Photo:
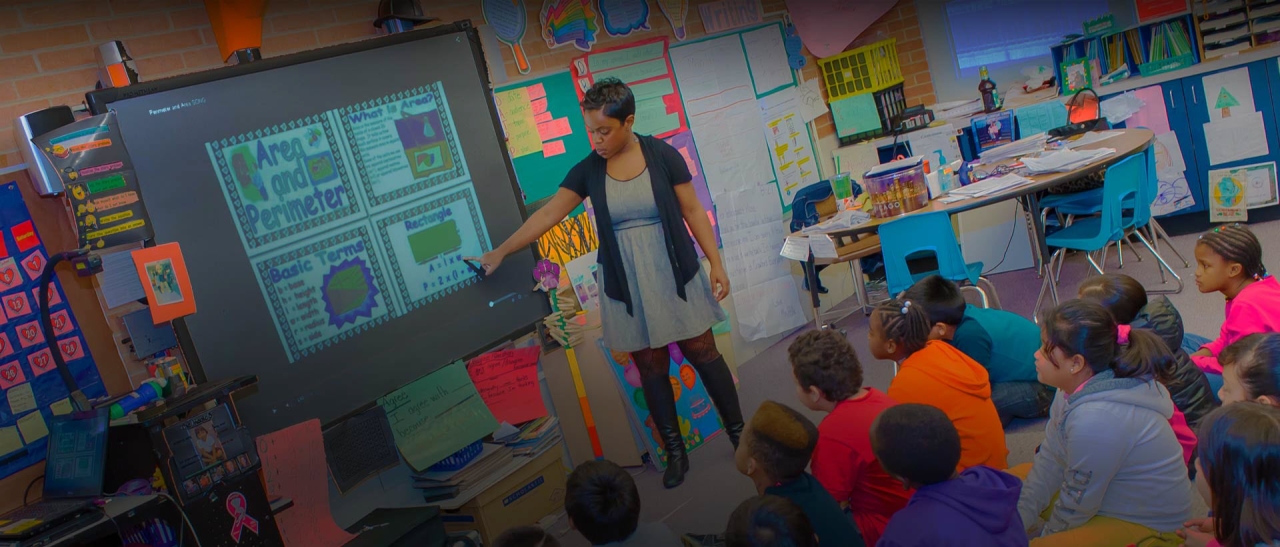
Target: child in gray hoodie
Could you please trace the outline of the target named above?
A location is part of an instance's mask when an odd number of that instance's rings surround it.
[[[1051,408],[1045,439],[1024,482],[1018,506],[1022,520],[1032,532],[1040,528],[1038,545],[1124,546],[1155,538],[1176,546],[1180,541],[1174,533],[1192,514],[1192,489],[1182,458],[1182,450],[1168,421],[1174,410],[1168,390],[1154,377],[1158,370],[1168,370],[1169,352],[1161,338],[1143,329],[1122,334],[1110,312],[1097,303],[1075,299],[1049,311],[1041,320],[1043,346],[1035,358],[1040,382],[1059,388]]]

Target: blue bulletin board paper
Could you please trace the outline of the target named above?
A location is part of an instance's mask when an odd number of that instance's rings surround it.
[[[546,110],[553,119],[568,118],[570,133],[553,141],[563,143],[563,153],[558,146],[546,147],[544,142],[544,152],[527,155],[512,160],[518,182],[524,196],[524,204],[532,204],[548,198],[555,194],[559,186],[571,168],[589,154],[592,150],[582,117],[572,77],[568,71],[553,74],[497,88],[497,92],[508,91],[523,86],[537,91],[530,96],[542,94],[546,100]]]
[[[51,407],[70,395],[53,364],[51,351],[62,351],[68,366],[80,389],[90,400],[108,395],[95,364],[56,275],[51,282],[50,309],[57,344],[52,348],[46,344],[38,322],[37,277],[49,255],[37,231],[16,182],[0,186],[0,277],[0,296],[4,301],[6,323],[0,326],[0,386],[5,392],[5,403],[11,390],[17,398],[24,398],[28,389],[34,394],[36,410],[26,410],[27,404],[18,406],[22,411],[14,413],[10,404],[0,404],[0,434],[5,454],[0,454],[0,479],[46,459],[47,437],[34,434],[40,424],[49,422],[56,415]],[[28,436],[37,437],[19,447],[13,446],[12,427],[22,431],[21,422]]]
[[[830,103],[831,111],[839,137],[844,137],[881,128],[881,122],[873,94],[868,93],[840,99]]]

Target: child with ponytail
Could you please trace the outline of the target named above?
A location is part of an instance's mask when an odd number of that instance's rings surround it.
[[[1029,469],[1023,467],[1012,472],[1026,475],[1019,503],[1019,514],[1033,536],[1032,546],[1075,545],[1105,546],[1148,545],[1177,545],[1181,540],[1174,534],[1192,513],[1191,487],[1179,443],[1168,423],[1174,408],[1167,389],[1155,378],[1157,371],[1168,370],[1171,356],[1163,340],[1147,330],[1133,330],[1124,334],[1109,311],[1095,302],[1074,299],[1050,311],[1040,320],[1043,346],[1036,356],[1039,381],[1058,388],[1046,428],[1046,438]]]
[[[1195,278],[1196,284],[1201,293],[1221,292],[1226,299],[1224,321],[1217,339],[1205,344],[1190,356],[1196,365],[1210,375],[1222,375],[1222,368],[1217,357],[1225,347],[1250,334],[1264,332],[1280,332],[1280,285],[1274,277],[1269,275],[1262,261],[1262,247],[1256,236],[1245,226],[1238,224],[1219,226],[1200,236],[1195,249],[1196,266]],[[1209,376],[1215,388],[1221,385],[1221,376]]]
[[[932,325],[924,308],[909,301],[891,300],[875,308],[870,320],[869,339],[870,351],[877,359],[894,361],[900,367],[887,392],[889,398],[899,403],[921,403],[939,408],[950,418],[960,435],[962,451],[958,471],[981,464],[1002,470],[1007,468],[1006,440],[999,416],[992,401],[988,372],[978,363],[945,341],[929,340]]]
[[[1199,429],[1200,444],[1197,451],[1198,490],[1211,508],[1213,517],[1197,526],[1178,531],[1186,546],[1247,547],[1280,545],[1280,483],[1275,474],[1280,465],[1280,409],[1267,404],[1228,404],[1207,416]]]

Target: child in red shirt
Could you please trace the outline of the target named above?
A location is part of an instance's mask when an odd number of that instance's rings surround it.
[[[839,332],[827,329],[806,332],[792,343],[788,351],[801,402],[809,409],[828,413],[818,427],[818,441],[811,460],[811,473],[841,505],[849,508],[856,524],[868,545],[875,545],[892,515],[904,507],[912,494],[883,470],[871,449],[870,440],[871,425],[881,412],[896,403],[877,389],[862,387],[862,369],[855,350]]]

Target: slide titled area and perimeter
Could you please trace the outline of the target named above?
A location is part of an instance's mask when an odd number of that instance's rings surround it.
[[[475,277],[460,257],[483,254],[492,247],[441,85],[437,83],[277,125],[259,128],[205,145],[290,363],[474,283]]]

